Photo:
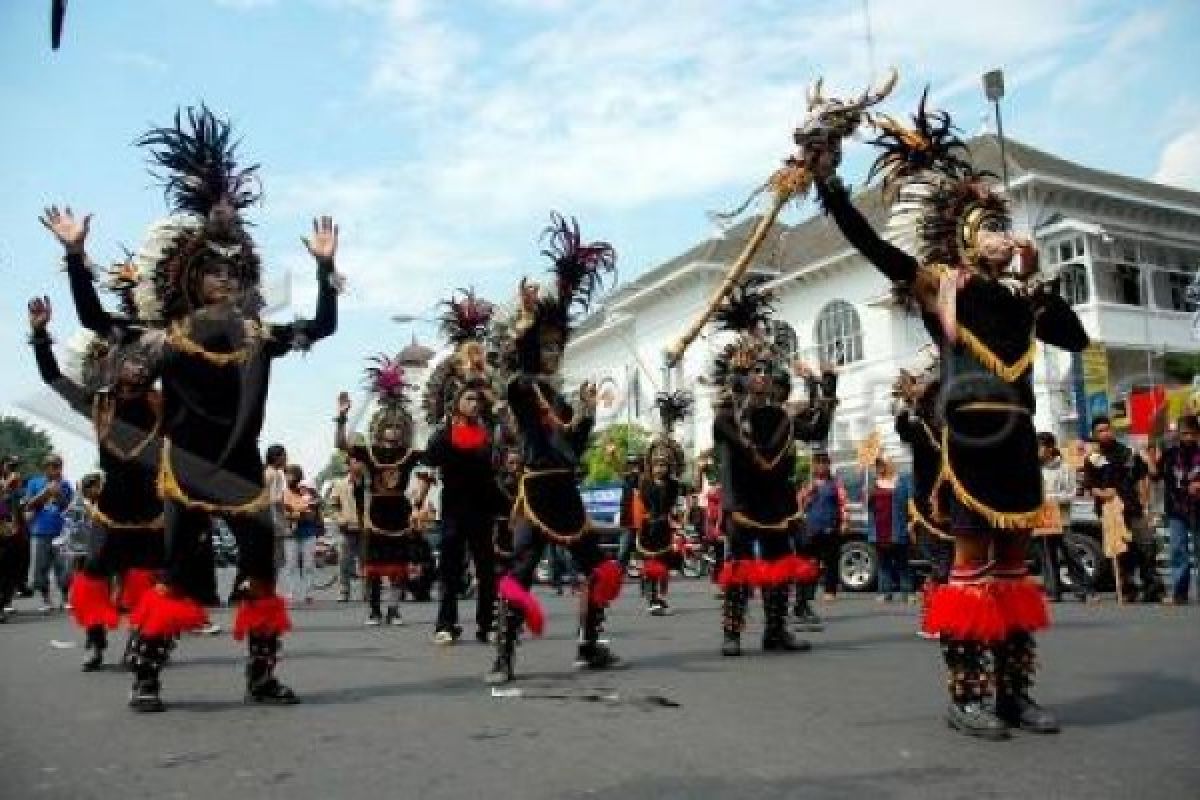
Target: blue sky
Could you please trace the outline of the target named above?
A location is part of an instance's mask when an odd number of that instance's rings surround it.
[[[968,133],[978,131],[985,110],[979,74],[999,66],[1007,73],[1006,133],[1067,158],[1114,171],[1200,189],[1200,101],[1193,33],[1200,28],[1200,4],[1082,1],[977,3],[900,0],[869,2],[873,53],[867,51],[862,0],[694,0],[461,0],[73,0],[61,52],[49,49],[48,0],[0,2],[0,104],[5,118],[0,156],[0,265],[8,290],[0,301],[0,351],[12,354],[0,398],[5,413],[36,411],[75,465],[91,465],[90,444],[61,425],[62,409],[44,401],[25,341],[24,301],[44,291],[60,302],[53,330],[64,341],[75,328],[55,245],[35,219],[42,206],[55,201],[96,212],[89,252],[102,263],[118,257],[165,208],[132,141],[147,125],[165,123],[177,106],[204,101],[237,124],[246,160],[261,162],[265,202],[251,212],[273,281],[292,281],[293,314],[311,309],[312,270],[298,239],[314,214],[334,213],[343,227],[341,266],[351,283],[338,336],[278,366],[265,437],[286,442],[311,470],[325,459],[333,396],[357,385],[364,355],[399,348],[407,334],[389,315],[425,312],[452,288],[469,284],[503,300],[522,273],[541,271],[535,239],[551,208],[577,214],[587,235],[614,242],[627,279],[711,234],[704,211],[734,205],[786,155],[808,81],[823,73],[830,88],[852,91],[889,63],[900,67],[901,84],[887,108],[907,114],[925,83]],[[852,145],[845,173],[860,180],[868,148]]]

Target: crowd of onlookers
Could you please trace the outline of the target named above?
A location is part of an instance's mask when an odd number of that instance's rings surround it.
[[[1095,598],[1094,569],[1085,569],[1078,552],[1064,538],[1081,506],[1091,507],[1090,529],[1099,527],[1102,550],[1112,562],[1122,600],[1185,605],[1189,602],[1200,517],[1200,425],[1195,415],[1184,415],[1166,445],[1136,450],[1118,440],[1108,418],[1093,420],[1091,441],[1073,443],[1077,450],[1065,455],[1051,433],[1038,434],[1045,502],[1042,522],[1034,531],[1031,559],[1040,566],[1048,596],[1057,601],[1068,591],[1083,602]],[[877,590],[881,602],[908,601],[920,581],[910,556],[922,556],[935,570],[949,566],[947,544],[925,538],[914,542],[906,510],[913,490],[912,475],[882,453],[864,470],[854,498],[834,472],[828,456],[817,453],[797,496],[804,518],[804,545],[821,562],[824,597],[832,600],[840,586],[839,559],[846,536],[852,532],[869,542],[877,559]],[[104,476],[88,473],[75,484],[66,478],[62,457],[51,453],[32,475],[24,475],[17,458],[5,458],[0,473],[0,622],[12,611],[15,596],[38,597],[43,613],[66,606],[71,573],[87,552],[90,530],[88,501],[98,495]],[[318,543],[323,534],[337,543],[339,601],[350,601],[358,576],[363,543],[362,509],[366,496],[365,475],[352,461],[346,474],[319,488],[297,464],[289,464],[284,446],[272,445],[266,452],[265,481],[271,504],[282,593],[296,606],[311,602]],[[681,511],[681,521],[712,549],[715,575],[722,560],[720,487],[710,457],[702,457]],[[424,499],[414,518],[421,522],[422,553],[402,591],[426,601],[434,578],[439,494],[419,484],[437,482],[433,473],[417,472],[408,496]],[[547,560],[549,581],[560,592],[577,580],[569,554],[552,547]],[[628,500],[640,477],[640,460],[631,457],[626,469],[620,527],[628,525]],[[633,556],[632,531],[624,531],[617,556],[626,565]],[[1160,576],[1160,528],[1166,528],[1167,581]],[[862,530],[851,531],[851,506],[861,509]],[[217,604],[215,569],[210,600]]]

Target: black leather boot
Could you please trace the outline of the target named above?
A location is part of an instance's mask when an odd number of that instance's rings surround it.
[[[575,664],[577,668],[596,670],[610,669],[620,664],[620,659],[605,645],[599,642],[600,634],[603,629],[604,609],[589,605],[580,630],[579,642]]]
[[[497,606],[495,638],[496,650],[495,660],[491,668],[485,676],[485,684],[492,686],[499,686],[513,681],[515,676],[514,670],[515,648],[518,632],[522,623],[520,612],[509,607],[508,603],[500,599]]]
[[[167,710],[160,697],[161,686],[159,676],[167,657],[169,642],[168,637],[146,637],[138,635],[135,640],[131,657],[131,661],[134,677],[129,704],[132,709],[139,712],[159,712]]]
[[[987,707],[986,700],[990,692],[992,680],[986,661],[985,646],[979,642],[943,638],[942,642],[944,658],[949,671],[949,685],[951,701],[946,718],[948,726],[966,735],[991,740],[1002,740],[1010,737],[1008,725]]]
[[[721,651],[723,656],[736,657],[742,655],[741,644],[741,634],[744,628],[746,607],[747,607],[749,590],[744,586],[732,586],[725,589],[723,601],[723,641]]]
[[[766,587],[762,590],[765,621],[763,640],[763,650],[769,652],[803,652],[811,650],[811,643],[798,639],[787,629],[788,585]]]
[[[102,624],[88,627],[86,636],[85,649],[88,655],[81,665],[82,671],[87,672],[97,671],[103,667],[103,655],[107,645],[107,634]]]
[[[1030,696],[1029,691],[1033,683],[1033,677],[1036,667],[1035,644],[1031,633],[1022,632],[1012,634],[1003,642],[995,646],[993,651],[996,664],[997,693],[996,714],[1010,726],[1035,733],[1057,733],[1061,729],[1058,720],[1052,713],[1038,705]]]
[[[274,674],[280,647],[280,639],[278,635],[252,635],[248,636],[248,657],[245,670],[246,680],[245,702],[276,705],[291,705],[299,702],[293,690],[279,681]]]

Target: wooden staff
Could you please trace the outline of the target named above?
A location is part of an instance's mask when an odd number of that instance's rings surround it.
[[[683,354],[749,269],[750,264],[785,205],[795,196],[808,190],[812,177],[800,163],[790,163],[773,174],[768,185],[772,192],[771,202],[742,251],[702,313],[666,351],[666,360],[669,367],[677,366]]]

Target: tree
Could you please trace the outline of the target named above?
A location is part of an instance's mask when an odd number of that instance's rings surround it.
[[[0,457],[16,456],[20,461],[23,469],[27,470],[40,467],[44,461],[45,457],[51,453],[53,449],[50,438],[45,432],[30,425],[20,418],[3,415],[0,419]]]
[[[590,444],[583,457],[583,463],[586,469],[585,483],[592,484],[610,482],[621,479],[626,459],[630,452],[639,455],[644,453],[651,437],[650,432],[642,426],[634,424],[616,424],[593,436]]]

